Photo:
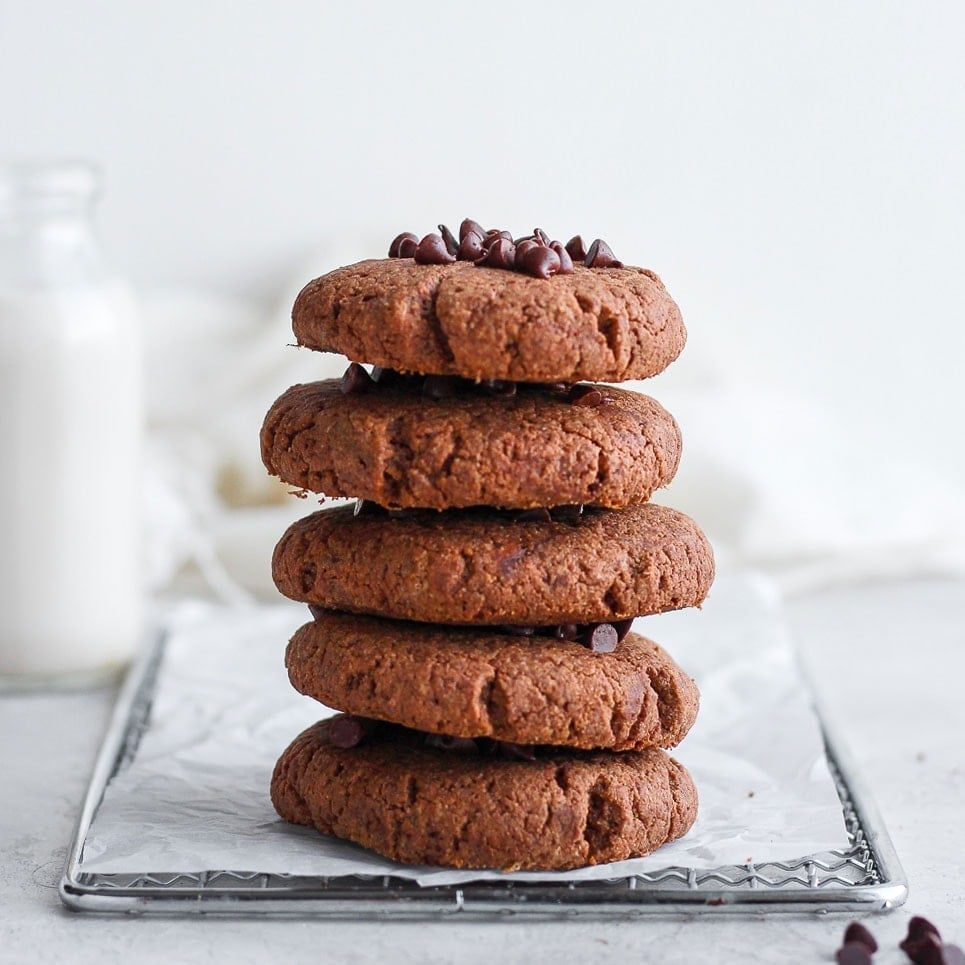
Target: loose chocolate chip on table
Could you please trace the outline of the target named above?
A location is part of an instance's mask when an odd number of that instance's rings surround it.
[[[544,246],[549,246],[551,242],[549,237],[542,228],[534,228],[533,236]]]
[[[860,942],[848,942],[836,951],[836,960],[839,965],[871,965],[872,961],[872,954],[868,947]]]
[[[418,236],[410,232],[403,232],[393,239],[388,252],[390,258],[412,257],[419,242]]]
[[[586,251],[582,237],[580,235],[576,235],[567,242],[565,249],[575,263],[577,261],[583,262],[586,257]]]
[[[481,239],[485,238],[487,233],[485,229],[478,223],[468,218],[463,220],[460,226],[459,233],[460,242],[470,233],[475,233]]]
[[[574,268],[573,261],[569,253],[563,245],[558,241],[554,241],[550,243],[550,247],[558,256],[560,260],[560,267],[557,274],[569,274],[573,272]]]
[[[607,244],[601,239],[596,239],[591,245],[584,259],[585,266],[589,268],[605,268],[610,267],[619,268],[623,267],[623,263],[616,259],[615,255]]]
[[[314,620],[322,619],[326,615],[327,611],[322,607],[309,603],[308,608]]]
[[[612,624],[606,623],[595,625],[590,633],[588,643],[590,647],[594,652],[603,653],[608,653],[614,651],[619,643],[618,632]]]
[[[843,943],[846,944],[856,942],[863,944],[872,952],[877,951],[878,947],[876,940],[867,928],[859,922],[852,922],[846,929],[843,938]]]
[[[516,266],[532,276],[540,278],[547,279],[558,273],[560,266],[560,259],[558,254],[551,248],[542,245],[538,246],[527,248],[521,256],[517,247]],[[527,241],[526,245],[532,244]]]
[[[925,965],[933,961],[941,963],[941,957],[936,958],[936,954],[940,955],[941,949],[941,937],[937,928],[928,920],[920,916],[915,916],[910,919],[908,926],[908,932],[905,938],[899,945],[900,949],[904,951],[912,961],[920,965]]]
[[[570,389],[568,396],[568,400],[572,405],[590,407],[594,407],[599,405],[603,402],[603,397],[600,391],[591,385],[577,384]]]
[[[429,233],[419,243],[414,255],[417,264],[450,264],[456,260],[454,255],[450,253],[446,244],[439,234]]]
[[[579,634],[579,627],[575,624],[562,624],[554,628],[553,636],[559,639],[569,641],[575,641]]]
[[[854,942],[858,942],[865,945],[872,953],[878,950],[878,946],[876,940],[867,928],[859,922],[852,922],[847,927],[844,933],[843,940],[843,944]]]
[[[443,224],[439,224],[438,227],[442,238],[450,255],[456,256],[459,250],[460,242],[454,236],[448,227]]]
[[[347,395],[366,391],[374,385],[373,381],[363,366],[358,363],[352,362],[348,367],[342,377],[340,385],[341,392]]]

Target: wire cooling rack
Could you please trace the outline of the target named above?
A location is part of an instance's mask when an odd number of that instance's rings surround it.
[[[244,916],[323,916],[350,919],[515,919],[628,918],[649,915],[785,912],[880,912],[902,904],[907,896],[906,879],[884,825],[839,743],[822,722],[829,766],[838,791],[849,842],[845,849],[810,855],[793,861],[723,866],[709,871],[678,867],[613,879],[573,882],[478,881],[457,885],[425,886],[393,876],[303,876],[215,869],[177,873],[98,874],[81,872],[80,861],[87,835],[109,780],[132,759],[150,720],[150,711],[164,648],[163,636],[130,673],[124,685],[86,795],[59,889],[65,905],[80,911],[144,914],[210,914]]]

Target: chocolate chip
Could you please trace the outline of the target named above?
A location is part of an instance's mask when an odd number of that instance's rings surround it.
[[[534,229],[533,235],[542,245],[549,246],[551,242],[549,237],[542,229],[538,227]]]
[[[532,636],[536,634],[538,628],[534,626],[510,625],[503,625],[498,628],[507,635],[520,636]]]
[[[542,507],[535,508],[514,512],[512,519],[517,522],[529,522],[533,521],[544,522],[549,522],[552,518],[549,510]]]
[[[940,939],[940,933],[936,926],[927,919],[921,916],[913,916],[909,921],[907,938],[912,939],[922,938],[927,934],[931,934]]]
[[[618,643],[623,641],[630,631],[634,619],[628,619],[626,620],[615,621],[611,624],[617,632]]]
[[[572,641],[578,640],[579,632],[579,627],[575,624],[561,624],[554,628],[552,635],[561,640]]]
[[[513,239],[514,243],[518,246],[525,241],[537,241],[536,236],[531,234],[529,235],[521,236]]]
[[[421,510],[413,507],[414,508],[390,508],[386,510],[389,517],[395,519],[399,519],[410,518],[414,516],[418,516],[421,512]]]
[[[584,259],[585,266],[589,268],[605,268],[610,267],[619,268],[623,267],[622,262],[618,261],[609,246],[601,239],[596,239],[591,245]]]
[[[475,754],[478,750],[476,741],[470,738],[457,737],[447,735],[427,734],[425,738],[425,745],[446,751],[464,754]]]
[[[486,232],[486,235],[484,241],[485,246],[488,247],[499,239],[503,239],[513,244],[513,238],[510,232],[506,230],[491,229]]]
[[[532,238],[528,238],[516,243],[516,265],[521,266],[522,260],[529,251],[538,249],[541,247],[538,241]]]
[[[529,761],[535,761],[536,757],[535,748],[531,745],[518,744],[513,742],[501,741],[497,741],[497,750],[502,756],[513,759],[519,759]]]
[[[941,958],[935,958],[936,952],[935,945],[940,956],[941,944],[940,933],[936,927],[928,920],[920,916],[913,916],[908,923],[908,933],[899,946],[912,960],[920,965],[933,961],[941,962]]]
[[[847,927],[844,933],[843,940],[843,944],[858,942],[866,946],[869,951],[873,952],[877,951],[878,947],[876,940],[867,928],[859,922],[852,922]]]
[[[916,965],[945,965],[944,949],[940,938],[937,934],[928,932],[913,939],[906,938],[899,946]]]
[[[965,965],[965,952],[959,946],[952,944],[945,944],[943,947],[944,965]]]
[[[342,377],[340,385],[341,392],[346,395],[364,392],[371,388],[374,384],[370,376],[363,366],[358,363],[352,362],[348,367]]]
[[[464,240],[468,233],[475,233],[480,239],[484,239],[487,233],[485,229],[478,223],[469,218],[463,220],[460,226],[459,233],[460,241]]]
[[[502,269],[513,269],[515,262],[516,249],[512,242],[500,237],[495,240],[488,248],[485,255],[475,263],[478,265]]]
[[[545,387],[552,392],[558,394],[568,394],[574,386],[570,383],[560,382],[555,383],[548,383]]]
[[[378,366],[374,366],[371,371],[370,376],[373,382],[377,384],[387,384],[392,381],[392,377],[397,374],[394,370]]]
[[[867,946],[860,942],[849,942],[836,951],[836,960],[839,965],[871,965],[872,961],[872,956],[870,951]]]
[[[516,395],[517,389],[516,381],[491,379],[485,380],[480,384],[484,390],[492,395],[502,397],[511,397]]]
[[[354,517],[367,516],[383,515],[387,512],[383,507],[371,500],[357,499],[353,511]]]
[[[586,252],[583,240],[580,235],[576,235],[567,242],[565,249],[575,263],[577,261],[583,262],[586,257]]]
[[[410,232],[403,232],[395,237],[391,243],[389,248],[388,255],[391,258],[412,257],[419,242],[418,236]]]
[[[550,515],[554,521],[571,521],[577,519],[583,515],[584,508],[582,504],[570,504],[553,507],[550,511]]]
[[[323,618],[327,612],[325,608],[309,603],[308,608],[314,620],[318,620]]]
[[[527,249],[520,255],[517,247],[516,267],[535,277],[546,279],[558,273],[560,266],[560,259],[558,254],[551,248],[526,241],[525,245],[534,245]]]
[[[594,652],[603,653],[608,653],[615,650],[619,642],[618,633],[616,629],[612,624],[606,623],[602,623],[593,627],[589,634],[588,645]]]
[[[558,241],[553,241],[550,245],[551,249],[556,252],[560,260],[560,267],[557,274],[568,274],[574,272],[574,266],[572,258],[563,245]]]
[[[577,384],[570,389],[567,398],[570,404],[576,406],[595,407],[601,404],[603,400],[602,394],[594,385],[581,384]]]
[[[455,261],[454,255],[450,253],[446,244],[439,234],[429,233],[419,243],[413,257],[417,264],[449,264]]]
[[[449,254],[456,256],[459,250],[460,242],[454,236],[445,224],[439,224],[438,227]]]
[[[430,375],[425,378],[422,389],[422,394],[428,398],[437,399],[449,398],[458,394],[461,381],[457,376],[437,375]]]
[[[476,261],[485,255],[486,250],[483,245],[481,236],[470,230],[463,238],[459,245],[457,256],[458,260],[469,261]]]
[[[347,715],[343,715],[331,719],[328,731],[329,740],[335,747],[346,749],[356,746],[374,729],[375,723],[363,718]]]

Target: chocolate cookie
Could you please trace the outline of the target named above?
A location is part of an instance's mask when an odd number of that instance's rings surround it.
[[[437,400],[403,385],[374,385],[368,390],[344,395],[337,380],[292,386],[271,407],[261,431],[262,457],[269,471],[291,485],[333,496],[358,496],[386,506],[442,509],[482,505],[522,508],[584,503],[617,508],[646,501],[655,489],[667,485],[677,470],[681,448],[680,432],[674,418],[654,400],[640,394],[597,385],[600,401],[595,405],[576,404],[548,388],[523,389],[510,398],[470,393]]]
[[[406,257],[381,260],[368,260],[339,269],[309,283],[298,296],[293,309],[293,328],[298,344],[320,351],[340,352],[354,360],[407,371],[532,382],[619,381],[645,378],[659,373],[677,357],[687,336],[679,310],[656,274],[642,268],[586,268],[578,264],[572,273],[546,279],[458,262],[447,265],[421,265]]]
[[[354,515],[351,507],[322,510],[293,523],[273,551],[273,575],[277,588],[287,597],[331,609],[432,623],[478,625],[510,624],[543,625],[613,621],[702,603],[715,575],[711,545],[692,519],[676,510],[651,503],[620,511],[595,510],[567,521],[539,520],[514,521],[483,511],[424,512],[404,517]]]
[[[554,751],[532,760],[508,760],[460,754],[426,746],[420,734],[396,728],[386,735],[380,730],[358,746],[338,749],[327,738],[329,722],[323,721],[302,733],[280,757],[271,780],[271,800],[283,819],[353,841],[402,863],[470,868],[525,869],[564,869],[642,856],[686,833],[695,820],[697,799],[693,783],[683,767],[660,750],[613,752]]]
[[[294,689],[339,710],[433,733],[469,738],[486,737],[515,743],[620,750],[676,746],[696,719],[699,697],[696,685],[658,645],[631,632],[611,653],[598,653],[578,643],[540,636],[521,637],[476,629],[446,628],[324,611],[296,632],[287,649],[286,664]]]

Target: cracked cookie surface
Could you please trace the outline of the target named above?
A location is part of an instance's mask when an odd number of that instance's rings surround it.
[[[485,625],[504,624],[541,625],[603,623],[702,603],[715,576],[712,547],[694,521],[677,510],[651,503],[618,511],[594,510],[568,521],[514,521],[483,511],[424,512],[404,517],[354,515],[351,507],[321,510],[292,524],[275,548],[272,567],[275,585],[286,597],[326,608],[431,623]]]
[[[280,817],[357,843],[402,863],[470,868],[559,870],[644,855],[688,832],[696,816],[697,794],[687,770],[661,750],[615,752],[554,751],[535,760],[502,760],[448,752],[426,746],[418,732],[395,730],[386,736],[380,732],[352,748],[335,748],[327,738],[328,720],[305,730],[279,758],[271,782],[271,799]]]
[[[700,699],[695,684],[660,646],[632,632],[610,653],[597,653],[577,643],[539,636],[510,636],[484,630],[433,626],[324,611],[296,632],[287,648],[286,663],[293,688],[339,710],[441,735],[590,749],[633,750],[654,746],[668,748],[682,740],[696,718]]]
[[[660,372],[678,356],[687,338],[680,312],[657,275],[646,269],[629,267],[592,269],[577,265],[571,274],[542,279],[462,262],[446,265],[418,265],[411,259],[397,258],[365,261],[338,269],[310,282],[297,297],[293,310],[293,328],[298,344],[317,350],[343,353],[353,360],[411,372],[458,375],[473,379],[503,379],[531,382],[620,381],[646,378]]]
[[[343,394],[337,379],[292,386],[270,407],[261,432],[262,459],[269,471],[291,485],[330,496],[362,497],[384,506],[442,509],[486,505],[510,508],[529,508],[583,503],[618,508],[647,501],[656,489],[668,484],[677,470],[681,451],[680,431],[673,417],[657,402],[642,394],[598,385],[602,400],[597,406],[576,406],[548,388],[525,388],[509,399],[470,394],[435,400],[410,389],[383,386],[371,392]]]

